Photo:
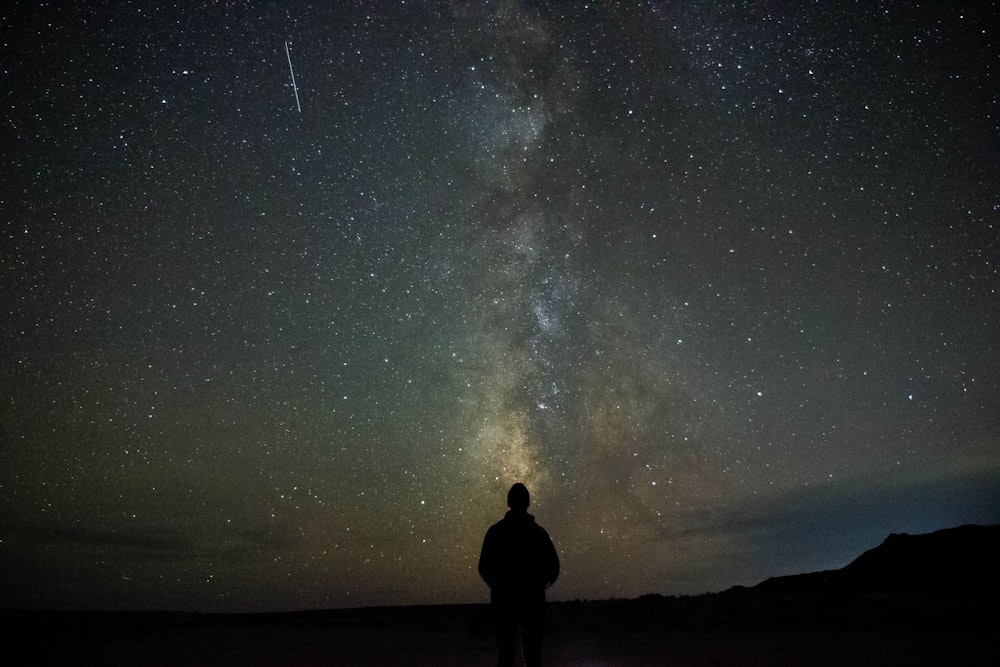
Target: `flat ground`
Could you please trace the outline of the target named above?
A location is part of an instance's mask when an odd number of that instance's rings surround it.
[[[296,665],[420,665],[476,667],[494,665],[493,642],[486,605],[370,609],[284,614],[232,615],[41,612],[8,612],[3,615],[9,650],[5,664],[192,665]],[[865,622],[845,624],[837,619],[774,626],[686,614],[675,604],[668,610],[634,602],[550,603],[545,661],[552,666],[713,665],[1000,665],[1000,639],[988,624],[937,629]]]

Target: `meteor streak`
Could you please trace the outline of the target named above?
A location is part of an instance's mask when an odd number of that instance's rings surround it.
[[[289,66],[292,84],[298,110],[301,114],[301,107],[297,90],[297,88],[288,45],[288,41],[286,39],[285,43],[285,48]]]

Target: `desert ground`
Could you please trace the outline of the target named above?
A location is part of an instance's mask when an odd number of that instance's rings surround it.
[[[487,666],[496,663],[487,605],[382,608],[281,614],[242,615],[75,612],[7,612],[5,622],[9,635],[7,664],[182,665],[298,666],[369,665]],[[883,605],[862,616],[843,617],[840,610],[794,610],[792,615],[757,610],[755,603],[742,608],[706,595],[695,598],[653,598],[627,601],[549,603],[545,652],[546,664],[556,666],[701,665],[1000,665],[1000,644],[993,616],[981,616],[982,622],[949,622],[933,610],[893,618],[891,606]]]

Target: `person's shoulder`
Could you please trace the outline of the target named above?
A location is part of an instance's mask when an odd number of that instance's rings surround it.
[[[504,521],[500,520],[492,524],[487,530],[487,535],[492,533],[496,533],[504,529]]]

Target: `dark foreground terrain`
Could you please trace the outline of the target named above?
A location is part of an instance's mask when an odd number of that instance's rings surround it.
[[[549,604],[546,658],[553,665],[1000,665],[1000,612],[997,607],[1000,527],[969,526],[921,536],[894,535],[841,570],[772,579],[751,588],[734,588],[722,593],[680,598],[651,595],[634,600],[563,602]],[[495,662],[488,607],[482,604],[239,615],[97,612],[3,612],[7,664],[190,665],[490,665]]]
[[[493,642],[485,606],[440,606],[265,615],[74,614],[66,613],[19,614],[6,620],[12,636],[5,664],[172,665],[386,665],[485,666],[494,664]],[[547,665],[999,665],[1000,661],[996,619],[971,626],[948,624],[824,621],[820,610],[801,622],[778,625],[728,619],[729,611],[713,609],[713,601],[695,599],[560,603],[551,605],[546,650]],[[696,616],[683,620],[690,607]]]

